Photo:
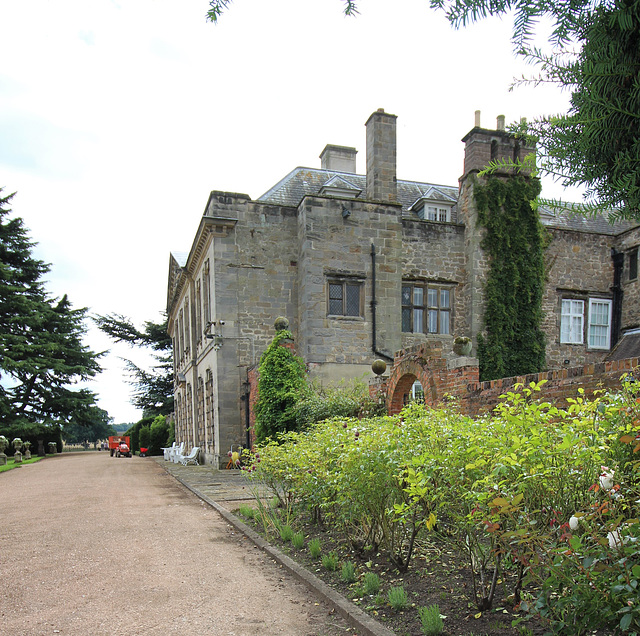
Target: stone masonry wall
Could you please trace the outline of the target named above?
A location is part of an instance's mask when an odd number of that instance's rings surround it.
[[[629,261],[631,254],[631,250],[637,249],[640,244],[640,228],[635,228],[621,236],[617,245],[617,249],[625,253],[625,258],[624,269],[622,278],[623,302],[623,308],[621,326],[623,330],[636,328],[640,328],[640,276],[634,280],[629,280]]]
[[[582,344],[560,344],[560,318],[562,298],[577,298],[585,300],[585,325],[587,318],[589,297],[611,298],[611,287],[613,283],[613,267],[610,253],[616,239],[608,236],[556,229],[549,229],[551,241],[545,255],[545,261],[548,278],[543,298],[543,320],[542,327],[547,337],[547,368],[555,368],[579,366],[601,360],[603,356],[603,350],[589,350],[586,341]]]
[[[377,337],[379,347],[393,351],[399,344],[399,312],[396,316],[401,280],[400,261],[401,243],[400,207],[396,205],[378,205],[360,201],[346,201],[320,197],[306,197],[299,206],[298,221],[298,255],[299,323],[305,327],[297,336],[298,350],[307,363],[369,364],[373,361],[372,344],[372,318],[370,302],[372,297],[371,246],[375,245],[376,255]],[[361,283],[361,316],[328,316],[328,279]],[[342,212],[347,205],[350,213],[345,219]]]
[[[403,281],[428,282],[451,285],[452,297],[451,332],[449,336],[438,335],[434,336],[416,333],[402,333],[401,348],[415,345],[435,337],[443,342],[445,349],[450,352],[453,336],[470,335],[470,327],[468,319],[468,305],[464,292],[466,282],[465,241],[463,225],[446,224],[424,221],[403,219],[402,266]],[[401,317],[398,313],[398,325],[401,325]],[[400,306],[401,296],[397,302]]]

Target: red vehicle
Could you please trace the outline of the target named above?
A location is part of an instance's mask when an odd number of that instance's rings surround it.
[[[132,457],[130,442],[130,436],[110,436],[108,444],[111,456],[122,457],[120,456]]]

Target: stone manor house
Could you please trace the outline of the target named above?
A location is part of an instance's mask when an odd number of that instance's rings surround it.
[[[287,317],[294,336],[296,353],[304,359],[311,377],[326,383],[343,378],[371,378],[371,364],[376,357],[391,361],[398,350],[436,338],[454,360],[451,348],[455,335],[475,338],[482,329],[484,284],[487,264],[482,252],[471,178],[493,158],[522,158],[533,150],[522,146],[504,129],[504,117],[499,117],[496,130],[481,128],[477,112],[475,127],[464,136],[464,170],[457,187],[403,180],[396,177],[396,116],[379,109],[366,122],[366,173],[357,175],[355,148],[327,145],[321,153],[321,168],[296,168],[255,201],[245,194],[211,191],[190,251],[170,255],[167,306],[169,332],[173,338],[176,440],[202,449],[201,462],[224,466],[229,449],[248,443],[250,392],[249,373],[275,334],[274,323],[279,316]],[[547,279],[543,302],[548,369],[599,362],[612,357],[637,355],[640,326],[638,255],[640,226],[628,223],[610,225],[605,219],[572,217],[541,209],[541,220],[552,238],[546,253]]]

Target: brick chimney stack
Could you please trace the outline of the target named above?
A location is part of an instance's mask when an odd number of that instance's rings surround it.
[[[384,109],[379,109],[370,116],[366,124],[366,199],[386,202],[397,202],[396,157],[396,115],[384,113]]]
[[[485,129],[480,127],[480,111],[475,111],[475,126],[462,140],[465,145],[465,151],[463,179],[472,172],[482,171],[491,161],[498,160],[514,161],[518,160],[523,161],[526,156],[535,152],[535,145],[528,146],[506,130],[504,115],[499,115],[496,120],[496,130]],[[507,174],[513,174],[513,169],[507,169]]]

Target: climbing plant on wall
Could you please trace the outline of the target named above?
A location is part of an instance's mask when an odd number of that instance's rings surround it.
[[[283,346],[283,342],[292,338],[291,332],[285,329],[281,329],[276,334],[273,340],[261,357],[259,368],[258,397],[255,409],[256,416],[255,423],[256,438],[259,443],[280,433],[296,430],[296,415],[295,406],[306,385],[305,369],[302,360],[298,357],[287,347]]]
[[[481,381],[543,371],[545,364],[545,338],[540,326],[542,317],[542,299],[545,275],[544,262],[545,237],[537,212],[532,209],[531,202],[540,193],[540,184],[537,179],[518,176],[503,178],[491,176],[483,184],[476,182],[474,192],[479,224],[487,229],[481,245],[489,261],[489,269],[485,289],[484,333],[478,337],[478,353]]]

